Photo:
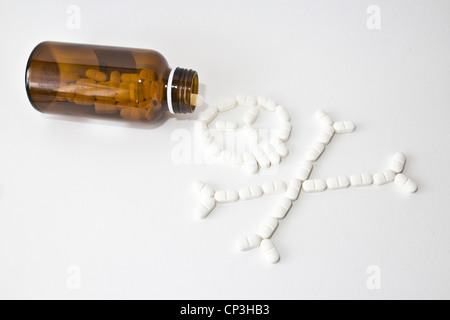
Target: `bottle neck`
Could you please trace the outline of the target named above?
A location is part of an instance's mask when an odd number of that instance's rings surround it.
[[[199,84],[197,72],[191,69],[173,68],[170,73],[167,85],[167,100],[169,111],[173,114],[184,113],[192,113],[195,109],[195,105],[193,95],[198,94],[198,90]]]

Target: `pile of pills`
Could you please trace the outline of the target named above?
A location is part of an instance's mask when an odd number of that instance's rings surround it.
[[[163,97],[164,87],[162,82],[158,81],[158,77],[155,71],[147,69],[143,69],[138,73],[121,73],[118,71],[113,71],[109,74],[93,69],[87,69],[83,75],[76,72],[61,74],[61,84],[56,91],[56,99],[59,101],[69,101],[86,108],[78,108],[73,112],[90,113],[94,113],[102,115],[115,115],[127,120],[138,120],[151,121],[155,113],[161,109],[161,101]]]
[[[323,179],[309,179],[315,163],[323,153],[335,134],[352,133],[356,127],[352,121],[345,121],[335,122],[324,110],[318,110],[315,115],[321,129],[318,140],[312,144],[305,156],[305,160],[301,162],[288,183],[280,180],[271,181],[258,185],[249,185],[238,190],[228,189],[216,190],[202,181],[195,181],[194,190],[201,195],[201,202],[195,212],[198,217],[204,219],[213,211],[217,204],[231,203],[240,200],[253,200],[263,196],[280,196],[270,215],[262,224],[256,233],[249,234],[238,240],[236,246],[241,251],[245,251],[259,247],[269,263],[277,263],[280,259],[279,253],[271,239],[281,222],[286,216],[302,190],[306,193],[321,192],[328,190],[333,190],[374,185],[379,186],[393,181],[404,191],[410,193],[416,192],[418,188],[416,183],[402,173],[406,162],[406,156],[399,152],[394,155],[388,168],[379,171],[373,174],[367,173],[359,173],[348,176],[340,175]],[[265,97],[257,97],[249,95],[240,95],[235,98],[226,99],[215,106],[210,107],[200,115],[203,131],[202,136],[206,144],[206,151],[217,157],[224,157],[235,164],[244,165],[250,173],[257,173],[259,168],[266,168],[280,163],[280,159],[288,155],[288,150],[285,142],[289,139],[292,128],[289,114],[284,107]],[[208,128],[214,118],[223,112],[233,109],[239,105],[251,107],[244,116],[246,138],[250,140],[252,151],[241,155],[223,150],[212,141]],[[260,112],[260,108],[274,113],[279,121],[277,135],[271,143],[263,146],[259,145],[258,133],[252,126]],[[234,131],[239,127],[238,123],[231,121],[216,121],[216,129],[220,131]]]

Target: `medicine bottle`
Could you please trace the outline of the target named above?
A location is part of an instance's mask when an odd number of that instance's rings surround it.
[[[150,50],[54,42],[43,42],[36,46],[32,52],[27,63],[25,80],[28,97],[34,108],[44,113],[53,114],[67,114],[88,117],[95,117],[152,123],[160,119],[164,112],[168,110],[172,113],[192,113],[195,109],[199,85],[198,76],[195,71],[181,68],[170,68],[166,60],[160,53]]]

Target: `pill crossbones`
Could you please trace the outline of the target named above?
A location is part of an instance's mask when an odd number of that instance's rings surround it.
[[[278,196],[276,207],[270,212],[270,217],[264,221],[256,233],[250,233],[237,240],[236,244],[237,250],[244,251],[259,248],[269,263],[279,263],[280,256],[271,238],[277,229],[279,224],[286,216],[302,190],[307,193],[374,185],[378,186],[393,182],[407,193],[413,193],[417,191],[417,185],[413,180],[402,173],[406,162],[406,156],[400,151],[393,156],[389,167],[372,174],[366,172],[353,174],[349,176],[339,175],[323,179],[309,179],[314,166],[333,138],[335,134],[351,133],[357,128],[352,121],[344,121],[334,122],[328,113],[323,110],[318,110],[314,115],[320,127],[321,132],[317,141],[312,144],[303,161],[299,164],[291,179],[287,182],[280,180],[269,181],[261,185],[251,185],[242,187],[238,190],[228,189],[216,190],[205,182],[197,180],[194,184],[194,190],[200,195],[200,203],[195,210],[195,214],[202,219],[206,218],[215,209],[217,205],[239,201],[255,200],[263,196]],[[236,165],[243,165],[249,173],[256,174],[260,169],[278,165],[282,159],[288,155],[288,149],[286,143],[289,139],[292,131],[291,118],[286,108],[273,100],[264,96],[240,95],[235,98],[226,99],[208,108],[199,115],[199,119],[202,123],[202,138],[204,139],[205,151],[214,157],[223,159]],[[209,132],[209,125],[217,116],[239,106],[245,106],[248,110],[244,116],[245,131],[247,140],[252,148],[251,152],[240,154],[226,150],[215,144]],[[252,126],[262,110],[274,113],[278,120],[278,128],[276,136],[272,138],[270,143],[263,145],[259,144],[258,131]],[[235,131],[238,127],[238,123],[231,121],[220,121],[216,123],[216,128],[221,131]]]

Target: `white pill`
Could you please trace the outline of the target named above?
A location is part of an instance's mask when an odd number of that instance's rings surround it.
[[[214,138],[210,136],[208,137],[202,137],[202,143],[205,148],[207,148],[214,142]]]
[[[280,256],[277,250],[270,239],[265,239],[261,241],[260,246],[261,249],[267,261],[274,264],[279,262],[280,260]]]
[[[206,151],[208,154],[214,157],[219,157],[221,155],[222,149],[217,143],[212,143],[207,147]]]
[[[390,169],[397,173],[401,173],[403,171],[405,164],[406,160],[406,156],[402,153],[401,152],[397,152],[393,157],[392,161],[391,162]]]
[[[237,191],[228,189],[229,190],[220,190],[215,192],[214,196],[215,200],[219,203],[228,203],[235,202],[239,200],[239,195]]]
[[[271,165],[277,165],[281,162],[281,158],[279,154],[272,144],[265,144],[263,147],[263,149],[267,155],[271,163]]]
[[[199,127],[200,127],[202,131],[206,130],[208,129],[208,125],[205,121],[201,121],[199,120],[194,124]]]
[[[299,180],[304,181],[308,179],[313,168],[313,164],[309,161],[302,161],[299,166],[299,168],[296,173],[296,176]]]
[[[240,189],[238,193],[239,193],[239,198],[242,200],[250,200],[258,198],[262,196],[263,194],[263,190],[260,186],[254,185],[246,187]]]
[[[418,187],[416,183],[411,179],[407,177],[403,174],[397,174],[394,180],[396,184],[400,186],[405,191],[409,193],[415,193],[418,189]]]
[[[354,174],[350,176],[350,178],[351,186],[354,187],[367,186],[372,184],[373,182],[373,178],[371,174],[365,173],[362,173],[358,174]]]
[[[238,104],[244,106],[248,106],[253,107],[257,105],[258,103],[257,99],[255,96],[251,95],[238,95],[236,99],[237,99]]]
[[[393,170],[389,169],[384,169],[386,170],[383,170],[374,174],[373,177],[373,183],[376,185],[381,185],[394,181],[395,176],[396,174]]]
[[[247,171],[252,174],[256,174],[258,172],[259,168],[258,164],[253,153],[247,152],[246,151],[243,155],[243,157],[244,165]]]
[[[326,190],[327,185],[325,181],[320,179],[315,179],[311,180],[307,180],[302,183],[302,189],[306,192],[310,193],[315,192],[321,192]]]
[[[335,130],[336,133],[340,134],[345,133],[349,133],[354,131],[356,127],[354,123],[351,121],[342,121],[338,122],[335,122],[333,126]]]
[[[260,147],[259,146],[255,149],[254,154],[255,158],[258,163],[262,168],[266,168],[270,167],[271,162],[264,150]]]
[[[211,136],[207,137],[202,137],[201,140],[204,150],[205,151],[209,152],[208,150],[215,141],[215,138]]]
[[[214,188],[210,187],[212,186],[206,185],[205,185],[203,189],[200,192],[201,195],[207,197],[213,197],[215,192]]]
[[[222,150],[220,155],[219,157],[220,161],[224,164],[233,164],[233,152],[229,150]]]
[[[288,140],[290,136],[292,130],[292,126],[290,122],[284,121],[282,123],[281,121],[277,130],[277,136],[284,142]]]
[[[302,183],[301,180],[294,178],[292,178],[289,182],[287,189],[284,195],[287,198],[293,201],[297,200],[300,192]]]
[[[254,127],[247,125],[245,126],[244,127],[244,133],[248,142],[250,146],[256,146],[259,142],[259,137],[258,132]]]
[[[278,201],[272,214],[272,216],[280,220],[284,219],[287,214],[289,211],[292,205],[292,201],[290,199],[283,197]]]
[[[195,182],[194,180],[193,188],[195,192],[200,192],[205,185],[206,185],[203,181],[197,180]]]
[[[280,105],[278,105],[275,110],[277,116],[280,121],[288,121],[288,123],[291,119],[289,114],[287,110],[284,106]]]
[[[199,218],[203,219],[207,217],[215,207],[216,206],[216,202],[214,198],[208,197],[204,197],[206,198],[203,198],[201,203],[197,208],[195,213]]]
[[[206,140],[211,138],[210,129],[209,131],[208,124],[204,121],[197,121],[194,126],[195,132],[196,134],[197,130],[200,132],[200,138],[203,140],[207,139]]]
[[[325,148],[324,144],[317,142],[318,143],[314,143],[314,144],[307,153],[305,158],[306,160],[314,162],[318,160],[318,159],[322,154],[324,152]]]
[[[209,106],[205,111],[201,112],[199,116],[199,120],[204,121],[208,124],[212,121],[214,120],[218,113],[218,111],[217,107],[213,106]]]
[[[194,190],[202,195],[202,196],[207,197],[213,197],[215,192],[215,190],[210,186],[204,183],[203,181],[198,180],[194,182]]]
[[[325,145],[328,145],[335,133],[334,127],[332,126],[325,126],[323,127],[318,139],[319,142]]]
[[[264,192],[264,194],[270,195],[275,194],[279,194],[285,192],[287,188],[285,182],[281,181],[273,181],[271,182],[267,182],[262,185],[262,188]]]
[[[243,156],[242,154],[237,152],[233,152],[232,159],[232,163],[236,165],[240,166],[244,164]]]
[[[330,189],[339,189],[346,188],[350,186],[350,181],[348,177],[346,176],[337,176],[335,177],[331,177],[326,180],[327,188]]]
[[[277,137],[273,137],[271,140],[271,144],[282,158],[287,157],[289,153],[289,151],[286,144],[279,138]]]
[[[191,104],[197,107],[203,105],[204,101],[204,97],[202,95],[196,94],[192,94],[191,97]]]
[[[331,126],[333,125],[333,121],[329,115],[328,114],[328,113],[322,110],[317,110],[315,114],[316,119],[318,120],[321,125],[326,126]]]
[[[217,120],[215,123],[216,130],[221,131],[225,131],[232,132],[237,130],[238,129],[238,125],[236,122],[232,121]]]
[[[202,134],[201,141],[204,147],[205,148],[209,147],[215,140],[210,134],[209,136],[205,134],[204,137]]]
[[[236,107],[237,106],[237,102],[235,98],[227,98],[217,103],[217,107],[219,112],[224,112],[232,109]]]
[[[278,220],[276,218],[272,217],[271,217],[267,219],[266,219],[264,223],[261,226],[258,232],[258,235],[262,237],[260,238],[266,239],[270,238],[276,230],[279,224]]]
[[[243,237],[239,239],[236,243],[236,245],[237,249],[241,251],[245,251],[253,249],[259,247],[262,239],[259,235],[255,234],[251,234]]]
[[[244,122],[246,125],[250,125],[254,123],[258,117],[260,113],[260,109],[258,108],[251,108],[244,114],[243,118]]]
[[[211,134],[209,129],[206,125],[206,127],[202,127],[201,130],[201,135],[202,139],[209,139],[211,138]],[[205,124],[207,123],[203,122],[201,122]]]
[[[258,99],[258,105],[262,107],[264,106],[269,99],[268,97],[264,96],[258,96],[257,101]]]
[[[277,103],[273,100],[269,98],[263,96],[259,96],[261,97],[258,97],[258,105],[269,111],[275,111],[276,107],[277,107]]]

